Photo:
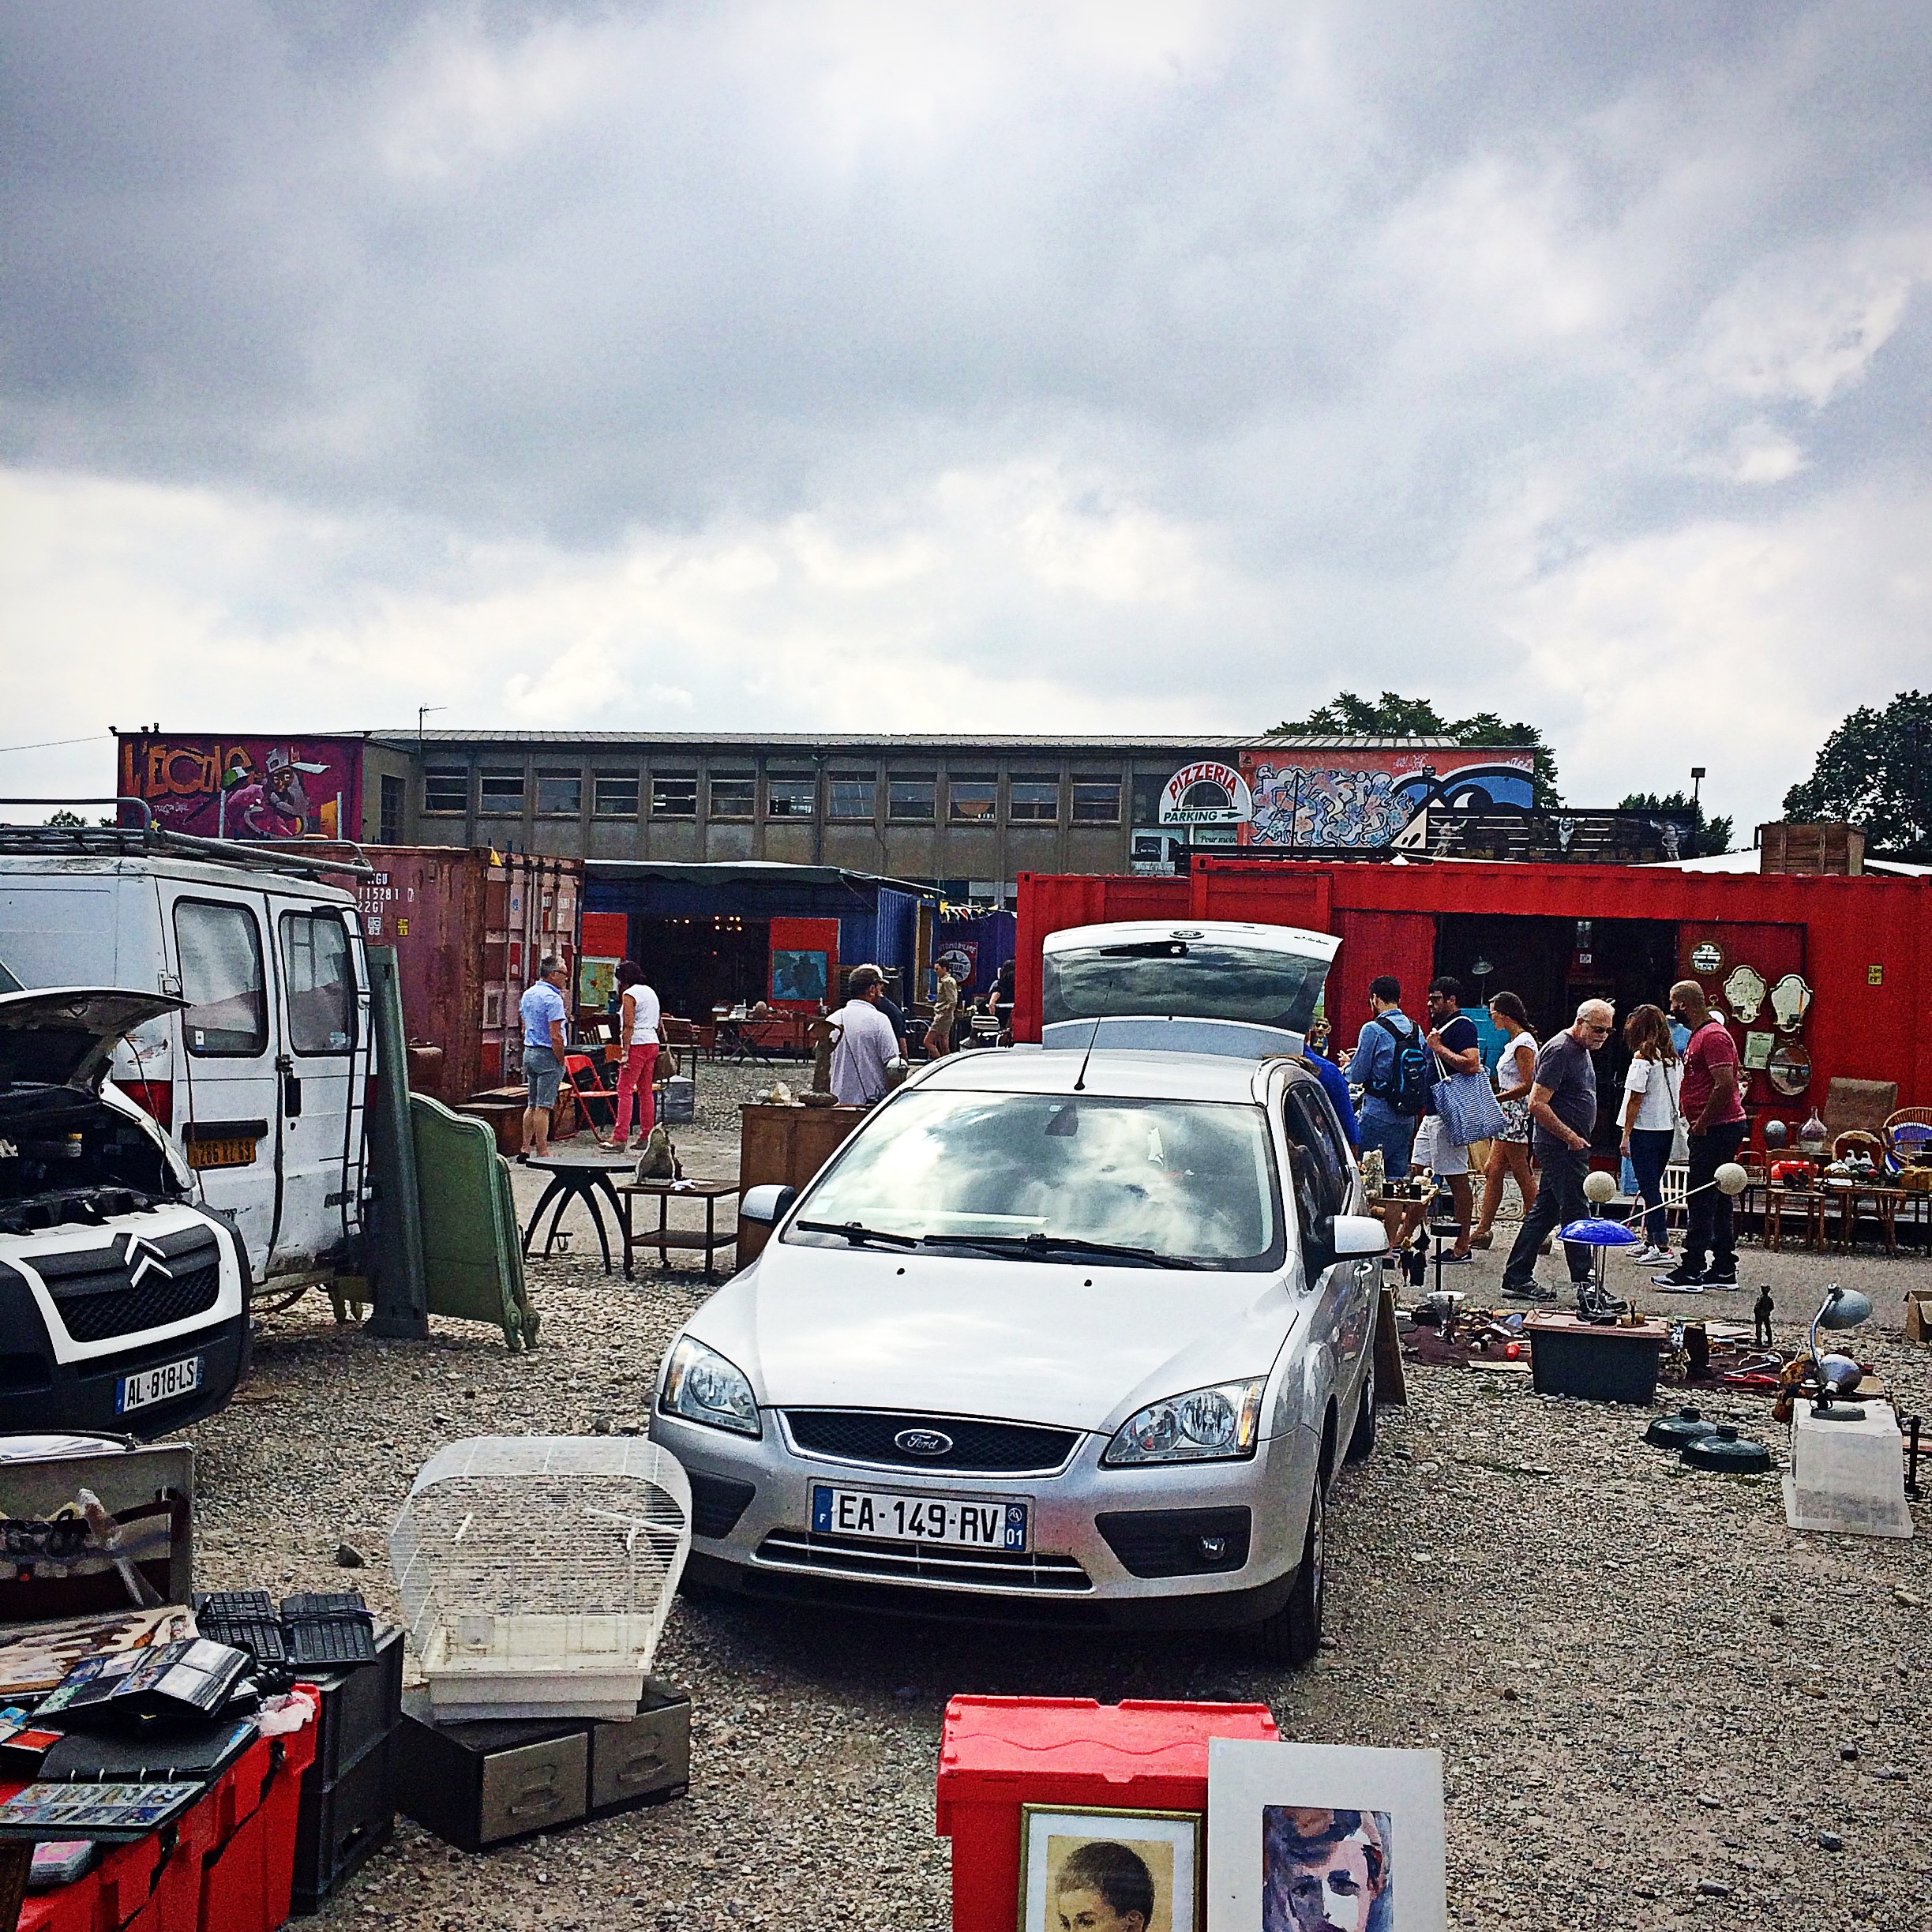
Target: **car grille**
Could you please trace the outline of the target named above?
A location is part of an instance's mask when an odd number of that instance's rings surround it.
[[[151,1268],[132,1282],[129,1266],[111,1251],[37,1258],[34,1261],[69,1337],[81,1343],[141,1333],[203,1314],[216,1304],[220,1289],[219,1248],[215,1236],[202,1226],[155,1241],[172,1277]]]
[[[901,1412],[833,1409],[792,1409],[784,1412],[787,1430],[796,1448],[808,1454],[880,1466],[961,1472],[1008,1474],[1052,1472],[1066,1465],[1080,1437],[1077,1431],[1020,1424]],[[951,1446],[940,1455],[919,1454],[900,1446],[895,1438],[913,1430],[938,1433],[949,1439]]]
[[[756,1560],[775,1566],[864,1581],[1066,1592],[1088,1592],[1094,1586],[1079,1561],[1064,1555],[963,1550],[948,1546],[902,1544],[780,1529],[768,1535],[756,1551]]]

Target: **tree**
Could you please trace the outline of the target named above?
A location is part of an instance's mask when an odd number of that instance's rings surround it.
[[[1377,737],[1446,736],[1464,745],[1521,747],[1532,751],[1532,783],[1538,803],[1547,807],[1562,804],[1555,760],[1538,728],[1523,722],[1507,722],[1495,712],[1483,712],[1458,720],[1444,719],[1431,701],[1385,691],[1374,701],[1345,690],[1299,721],[1283,721],[1270,736],[1367,735]]]
[[[1706,816],[1700,801],[1681,790],[1666,794],[1644,793],[1628,794],[1619,802],[1619,810],[1648,813],[1676,820],[1690,827],[1690,838],[1680,852],[1683,857],[1719,855],[1729,850],[1734,827],[1731,816]]]
[[[66,808],[59,808],[44,821],[46,827],[71,829],[84,827],[88,823],[82,816]]]
[[[1900,857],[1923,860],[1932,857],[1932,808],[1928,807],[1926,788],[1932,756],[1932,694],[1911,691],[1898,693],[1882,711],[1864,706],[1851,712],[1825,741],[1810,777],[1788,790],[1783,801],[1786,823],[1846,820],[1863,831],[1870,845]]]

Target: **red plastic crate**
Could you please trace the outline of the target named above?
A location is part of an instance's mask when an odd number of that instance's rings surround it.
[[[204,1856],[197,1932],[274,1932],[289,1916],[297,1817],[302,1779],[317,1748],[320,1693],[309,1686],[297,1686],[296,1693],[310,1703],[312,1720],[298,1731],[272,1739],[257,1739],[212,1795],[217,1801],[212,1848]]]
[[[1022,1805],[1206,1812],[1208,1740],[1216,1736],[1276,1742],[1280,1734],[1266,1705],[1130,1701],[1105,1706],[1091,1700],[960,1697],[948,1702],[943,1731],[937,1790],[937,1832],[952,1840],[953,1932],[1015,1932],[1019,1881],[1019,1811]]]
[[[297,1809],[302,1775],[313,1757],[317,1729],[313,1720],[300,1731],[280,1739],[257,1739],[194,1806],[167,1831],[107,1850],[94,1868],[72,1885],[27,1899],[19,1921],[20,1932],[272,1932],[288,1918]],[[309,1686],[297,1687],[314,1708],[320,1698]],[[0,1784],[0,1795],[9,1795],[20,1787],[17,1780]]]

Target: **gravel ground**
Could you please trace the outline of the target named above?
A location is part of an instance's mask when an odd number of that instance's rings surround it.
[[[1536,1397],[1524,1376],[1410,1367],[1409,1407],[1384,1410],[1377,1454],[1340,1479],[1332,1523],[1329,1649],[1300,1676],[1255,1668],[1214,1639],[1026,1637],[686,1600],[668,1626],[660,1667],[694,1693],[694,1776],[689,1798],[468,1858],[407,1824],[317,1923],[445,1928],[749,1927],[812,1920],[853,1928],[934,1928],[948,1920],[948,1848],[932,1833],[936,1748],[945,1699],[957,1692],[1266,1700],[1291,1737],[1442,1749],[1449,1795],[1450,1900],[1458,1923],[1541,1927],[1759,1925],[1798,1915],[1922,1932],[1932,1897],[1932,1747],[1925,1723],[1932,1550],[1925,1544],[1799,1536],[1784,1529],[1776,1479],[1699,1476],[1640,1443],[1641,1412]],[[385,1534],[415,1470],[436,1445],[466,1434],[641,1427],[662,1345],[706,1290],[691,1262],[608,1279],[578,1255],[531,1269],[545,1321],[541,1348],[512,1356],[492,1330],[441,1321],[426,1344],[385,1344],[333,1325],[319,1296],[265,1322],[250,1386],[228,1411],[193,1432],[201,1457],[204,1585],[329,1588],[349,1580],[332,1559],[344,1538],[373,1559],[353,1580],[393,1615]],[[1911,1411],[1932,1412],[1932,1353],[1901,1341],[1899,1296],[1932,1275],[1915,1260],[1834,1264],[1746,1249],[1747,1289],[1702,1311],[1743,1316],[1761,1278],[1774,1283],[1781,1338],[1792,1338],[1803,1296],[1833,1274],[1880,1297],[1881,1319],[1857,1338]],[[728,1168],[735,1157],[731,1086],[713,1077],[698,1125],[677,1138],[692,1169]],[[1453,1279],[1480,1298],[1500,1271],[1500,1249]],[[1763,1405],[1742,1397],[1705,1407],[1761,1428]]]

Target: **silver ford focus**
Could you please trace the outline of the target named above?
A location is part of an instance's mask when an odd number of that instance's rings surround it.
[[[1321,1634],[1326,1497],[1340,1461],[1367,1454],[1375,1435],[1372,1338],[1383,1229],[1363,1213],[1356,1167],[1319,1080],[1290,1058],[1111,1045],[1099,1016],[1067,1045],[955,1056],[921,1071],[870,1116],[805,1191],[752,1189],[742,1212],[774,1230],[761,1255],[699,1309],[666,1354],[651,1429],[690,1472],[695,1507],[692,1581],[748,1593],[943,1615],[1105,1626],[1247,1627],[1272,1660],[1305,1661]],[[1130,1042],[1162,1037],[1154,1023],[1112,1030]]]

